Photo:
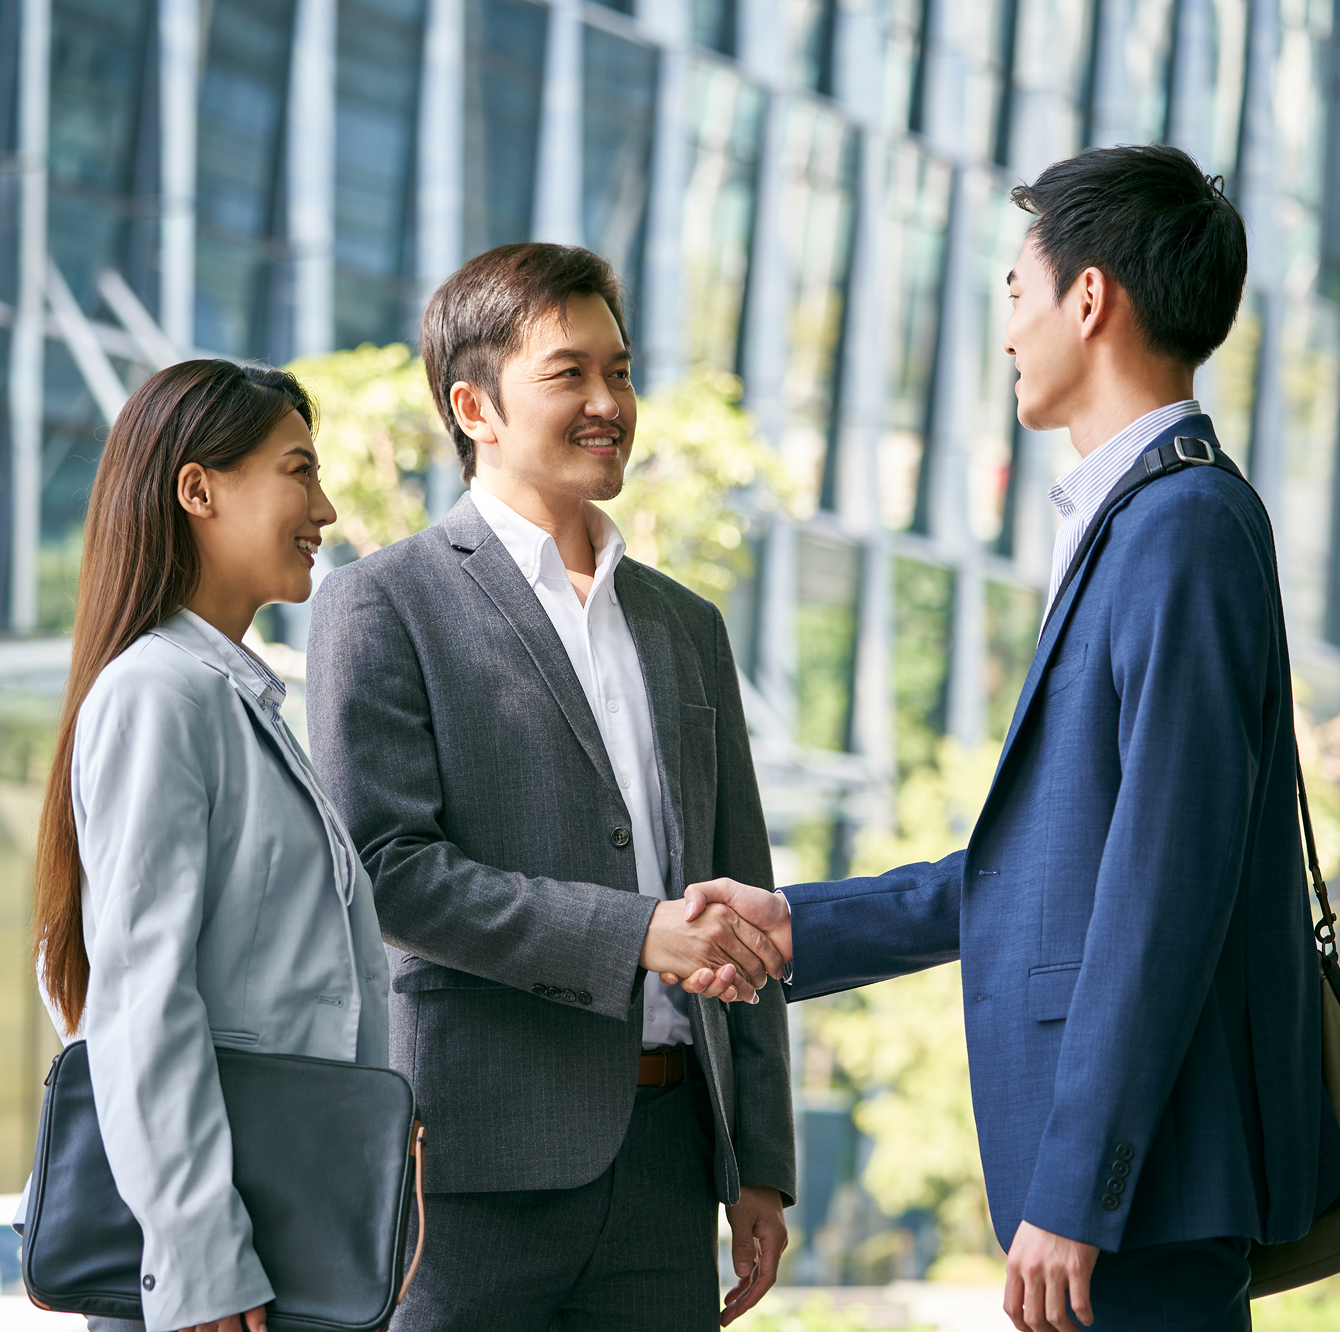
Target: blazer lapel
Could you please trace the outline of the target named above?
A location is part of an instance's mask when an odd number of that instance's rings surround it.
[[[668,891],[671,897],[683,896],[682,872],[684,839],[681,784],[680,714],[678,679],[670,633],[659,612],[663,609],[655,590],[641,576],[637,565],[625,557],[615,570],[615,589],[635,646],[642,671],[652,723],[670,863]]]
[[[467,492],[442,522],[454,549],[467,553],[460,567],[478,584],[517,634],[599,775],[616,793],[619,789],[595,719],[559,635],[514,560],[476,509]]]

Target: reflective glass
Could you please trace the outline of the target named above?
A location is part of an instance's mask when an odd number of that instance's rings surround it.
[[[765,98],[761,90],[741,79],[731,68],[718,61],[700,60],[691,65],[688,105],[690,144],[689,176],[682,214],[687,356],[690,363],[707,363],[729,372],[737,367],[737,350],[756,201],[758,156]]]
[[[883,223],[886,249],[884,263],[887,284],[884,305],[889,325],[890,360],[884,430],[879,445],[880,509],[884,525],[895,531],[910,528],[915,518],[925,437],[931,405],[952,171],[948,165],[919,150],[916,145],[905,141],[891,150]]]
[[[1009,122],[999,128],[997,161],[1011,164],[1029,179],[1048,163],[1071,155],[1081,148],[1082,125],[1090,63],[1092,5],[1086,0],[1018,0]]]
[[[593,2],[601,5],[606,8],[630,15],[634,12],[633,0],[593,0]]]
[[[901,556],[892,559],[891,598],[892,643],[890,684],[893,707],[897,769],[900,779],[919,768],[936,764],[937,745],[946,728],[956,577],[953,569]]]
[[[288,347],[278,300],[279,277],[287,253],[284,245],[285,223],[280,213],[286,83],[289,69],[293,0],[214,0],[201,81],[198,141],[196,343],[202,348],[237,356],[286,360]]]
[[[584,88],[583,143],[583,222],[586,244],[608,259],[632,295],[630,325],[636,330],[654,126],[657,78],[657,51],[593,27],[585,28],[583,44]]]
[[[1213,81],[1210,133],[1210,159],[1206,169],[1230,179],[1237,168],[1248,37],[1248,0],[1214,0],[1212,7]]]
[[[797,86],[813,91],[831,95],[833,88],[833,71],[837,0],[786,0],[785,24],[792,41],[791,58],[791,79]]]
[[[977,308],[978,358],[969,382],[975,391],[976,403],[971,413],[972,431],[968,438],[968,525],[973,538],[984,544],[993,544],[1002,532],[1014,442],[1017,401],[1014,391],[1016,375],[1012,358],[1003,349],[1006,328],[1011,312],[1006,279],[1015,262],[1029,224],[1029,215],[1016,207],[1003,187],[970,178],[965,182],[973,224],[973,296]]]
[[[885,47],[883,96],[885,125],[894,132],[920,128],[914,121],[914,99],[922,50],[922,23],[925,7],[921,0],[885,0]]]
[[[1282,511],[1276,529],[1288,575],[1282,585],[1292,638],[1324,638],[1329,558],[1333,529],[1337,405],[1337,383],[1340,378],[1340,318],[1332,304],[1304,298],[1289,303],[1282,330],[1281,370],[1284,401]]]
[[[136,191],[135,171],[143,108],[156,124],[156,107],[142,108],[146,57],[150,48],[152,7],[147,0],[56,0],[52,7],[49,234],[52,253],[77,297],[89,304],[97,271],[108,263],[124,270]]]
[[[1282,0],[1280,7],[1281,25],[1274,88],[1274,140],[1279,186],[1311,208],[1317,206],[1321,196],[1330,28],[1330,6],[1314,0]]]
[[[1004,740],[1036,648],[1041,620],[1042,598],[1035,590],[989,580],[985,583],[987,731],[994,739]]]
[[[534,183],[543,87],[548,9],[524,0],[469,0],[466,11],[464,244],[467,258],[501,244],[524,241],[530,238],[534,198]]]
[[[692,0],[692,36],[696,43],[727,55],[735,55],[736,40],[737,0]]]
[[[1132,20],[1124,35],[1124,52],[1126,68],[1126,88],[1131,99],[1135,130],[1134,141],[1138,143],[1158,142],[1165,138],[1167,114],[1168,63],[1172,53],[1172,38],[1176,12],[1175,0],[1133,0],[1131,7]]]
[[[849,747],[856,649],[861,557],[861,547],[805,532],[798,537],[796,628],[798,717],[796,735],[800,744],[838,752]]]
[[[335,192],[335,298],[336,346],[349,347],[368,340],[383,344],[407,337],[413,309],[413,168],[425,0],[339,0],[338,27]]]
[[[964,55],[962,95],[963,99],[963,148],[968,156],[981,160],[993,160],[996,154],[999,120],[1006,77],[1004,63],[1009,42],[1012,7],[1008,0],[979,0],[976,4],[953,10],[953,17]]]
[[[837,366],[851,257],[858,136],[842,119],[819,104],[798,100],[787,109],[781,153],[783,178],[779,206],[789,300],[787,356],[781,377],[781,395],[787,418],[780,447],[800,478],[802,505],[817,505],[833,423]]]

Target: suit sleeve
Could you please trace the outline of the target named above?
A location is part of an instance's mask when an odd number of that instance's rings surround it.
[[[789,999],[795,1001],[855,988],[958,959],[960,907],[965,852],[959,850],[938,862],[908,864],[875,877],[794,885],[784,888],[792,912],[793,962]]]
[[[79,714],[75,747],[74,797],[86,885],[84,903],[95,927],[84,1028],[94,1096],[109,1165],[119,1192],[144,1231],[141,1295],[148,1332],[163,1332],[217,1320],[265,1304],[274,1294],[253,1248],[251,1221],[232,1181],[232,1141],[205,1004],[196,985],[196,949],[206,902],[206,873],[212,804],[209,744],[216,727],[184,682],[153,673],[96,685]]]
[[[505,871],[473,861],[443,835],[441,819],[451,794],[442,787],[434,729],[446,710],[433,715],[414,646],[398,614],[374,580],[355,564],[324,581],[314,606],[308,657],[307,718],[314,761],[342,814],[372,880],[381,933],[387,943],[427,961],[529,991],[538,983],[562,992],[590,994],[592,1012],[624,1020],[639,1016],[642,973],[638,963],[655,900],[593,883],[562,882]]]
[[[1238,892],[1261,756],[1270,652],[1276,647],[1274,574],[1242,557],[1251,537],[1218,496],[1203,495],[1176,510],[1161,506],[1111,544],[1122,561],[1116,583],[1130,593],[1112,624],[1112,683],[1118,696],[1121,782],[1101,861],[1082,960],[1062,1039],[1050,1112],[1022,1216],[1037,1227],[1111,1251],[1119,1249],[1137,1182],[1211,986]],[[1287,699],[1277,701],[1287,724]],[[1130,1173],[1112,1169],[1125,1160]]]
[[[780,983],[770,981],[760,992],[757,1005],[732,1004],[726,1009],[735,1071],[737,1124],[735,1148],[741,1184],[778,1189],[788,1206],[794,1203],[797,1191],[789,1042],[785,1000]],[[767,889],[773,888],[771,856],[735,665],[724,623],[718,611],[715,617],[717,796],[713,858],[715,874]]]

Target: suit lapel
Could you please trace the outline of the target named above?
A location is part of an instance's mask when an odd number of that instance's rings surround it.
[[[520,639],[597,772],[613,791],[619,792],[605,746],[586,697],[558,634],[514,560],[476,509],[467,492],[443,521],[453,549],[467,553],[460,566],[483,590]]]
[[[644,580],[635,564],[625,557],[615,570],[615,589],[640,661],[652,723],[670,861],[669,892],[672,897],[683,896],[682,874],[684,837],[682,805],[679,691],[673,647],[668,629],[661,615],[663,608],[655,589]]]

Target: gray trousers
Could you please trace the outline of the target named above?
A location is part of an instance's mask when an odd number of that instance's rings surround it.
[[[719,1328],[720,1290],[717,1263],[717,1204],[712,1165],[714,1133],[707,1087],[695,1066],[692,1079],[670,1088],[639,1087],[626,1138],[613,1164],[592,1183],[570,1190],[428,1195],[425,1254],[413,1288],[391,1323],[391,1332],[700,1332]]]

